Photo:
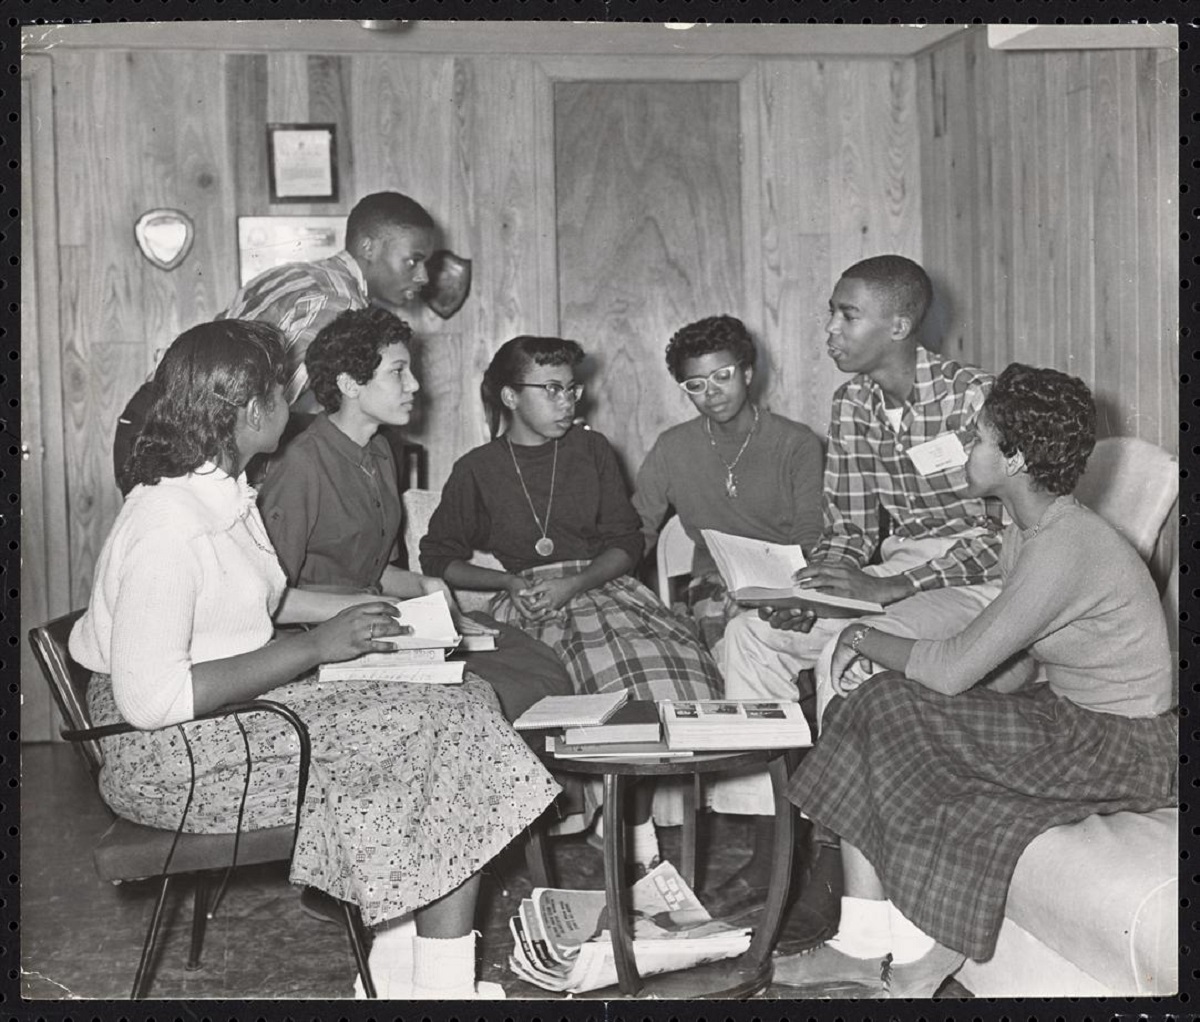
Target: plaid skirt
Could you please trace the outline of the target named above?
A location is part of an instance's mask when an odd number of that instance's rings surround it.
[[[1097,814],[1150,811],[1177,803],[1177,717],[1173,712],[1150,718],[1130,718],[1088,710],[1054,694],[1046,684],[1012,695],[978,688],[950,698],[891,671],[875,676],[847,698],[836,698],[826,711],[822,735],[789,782],[788,797],[802,810],[862,851],[877,873],[887,896],[907,918],[943,945],[979,961],[991,957],[1002,921],[1008,890],[1017,862],[1027,845],[1043,831]]]
[[[367,681],[320,683],[313,676],[271,690],[262,697],[288,705],[308,726],[312,753],[310,776],[291,872],[292,882],[311,885],[358,906],[370,926],[428,904],[453,890],[493,858],[552,802],[559,787],[500,714],[495,694],[486,683],[469,677],[462,686],[414,685]],[[104,738],[101,795],[117,814],[138,823],[173,830],[179,825],[191,779],[185,735],[195,762],[195,790],[184,828],[187,832],[230,833],[236,829],[245,776],[246,748],[234,718],[223,718]],[[240,714],[253,766],[242,827],[245,831],[294,823],[299,744],[293,729],[273,714]],[[96,674],[88,689],[89,704],[97,724],[120,720],[108,676]]]
[[[558,613],[543,622],[525,622],[506,591],[496,594],[489,610],[499,621],[519,627],[554,649],[562,659],[577,693],[599,693],[628,688],[633,698],[687,700],[719,697],[724,686],[717,666],[688,622],[664,607],[648,588],[628,576],[621,576],[573,597]],[[521,573],[529,582],[575,574],[587,567],[588,561],[568,561],[536,566]]]

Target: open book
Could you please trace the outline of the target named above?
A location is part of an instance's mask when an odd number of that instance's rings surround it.
[[[377,638],[395,647],[391,652],[371,652],[349,660],[321,665],[318,672],[319,681],[366,680],[381,680],[428,684],[458,684],[462,682],[465,663],[461,661],[449,662],[446,658],[462,641],[456,632],[445,593],[438,591],[421,597],[396,602],[400,624],[411,628],[410,634]]]
[[[749,606],[808,607],[824,617],[853,617],[868,613],[883,613],[883,606],[874,602],[838,596],[800,587],[793,582],[795,572],[808,565],[799,545],[787,545],[752,539],[709,529],[702,529],[701,534],[733,599],[740,604]]]

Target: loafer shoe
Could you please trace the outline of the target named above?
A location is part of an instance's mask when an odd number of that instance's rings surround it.
[[[964,955],[935,942],[932,949],[922,957],[910,963],[892,965],[888,997],[923,999],[931,998],[950,975],[957,971],[966,959]]]
[[[776,956],[789,956],[814,949],[829,940],[836,934],[839,923],[839,914],[829,915],[812,908],[801,898],[787,910],[774,950]]]
[[[889,976],[891,968],[891,955],[866,959],[853,957],[840,951],[829,942],[812,950],[773,959],[773,984],[796,988],[822,988],[826,989],[851,987],[862,990],[853,996],[868,997],[888,997]],[[832,991],[827,996],[836,996]]]
[[[734,918],[762,908],[768,898],[768,885],[764,883],[760,885],[748,880],[743,871],[739,870],[716,887],[711,893],[701,896],[700,900],[713,918]]]

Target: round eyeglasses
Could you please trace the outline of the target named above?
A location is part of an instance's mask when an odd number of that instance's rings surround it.
[[[555,381],[542,384],[521,382],[510,384],[510,386],[535,388],[544,391],[550,399],[556,401],[564,397],[571,403],[576,403],[582,397],[584,390],[584,383],[576,382],[565,385]]]
[[[704,376],[690,377],[679,382],[679,386],[688,394],[697,395],[704,393],[707,389],[710,381],[720,387],[727,386],[734,378],[740,366],[737,362],[719,368]]]

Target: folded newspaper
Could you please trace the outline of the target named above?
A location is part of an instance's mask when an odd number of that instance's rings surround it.
[[[570,993],[588,992],[618,983],[605,891],[535,888],[509,922],[515,941],[509,965],[517,976],[547,990]],[[749,947],[752,930],[713,919],[670,862],[662,862],[632,887],[633,950],[637,968],[643,976],[678,970],[743,954]]]

